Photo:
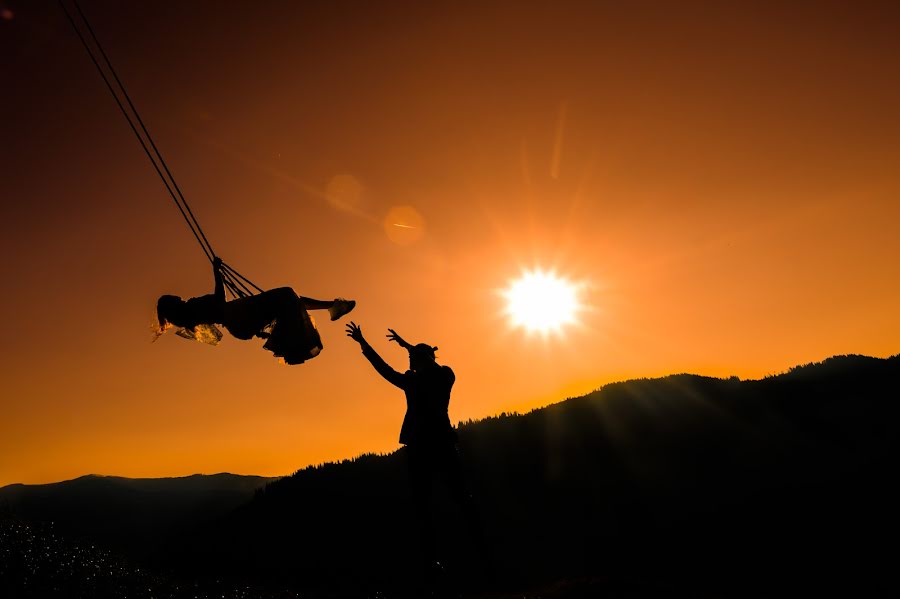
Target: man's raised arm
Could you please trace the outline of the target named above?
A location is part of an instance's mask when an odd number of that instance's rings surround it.
[[[398,372],[389,366],[371,346],[364,338],[360,327],[356,323],[351,321],[347,326],[346,330],[349,337],[360,344],[363,354],[370,362],[378,373],[390,383],[402,389],[405,381],[404,375]]]

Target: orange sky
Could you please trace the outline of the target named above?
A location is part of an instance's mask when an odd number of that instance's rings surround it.
[[[407,358],[383,337],[390,326],[413,342],[430,341],[458,375],[450,409],[454,421],[540,406],[624,378],[681,372],[758,377],[841,352],[886,356],[900,352],[900,100],[898,12],[893,2],[722,3],[505,3],[265,2],[128,3],[82,0],[86,10],[217,252],[260,285],[291,285],[304,296],[357,298],[354,318],[385,359],[401,369]],[[199,295],[211,289],[209,266],[54,3],[0,1],[0,53],[4,58],[0,114],[2,312],[5,316],[0,385],[0,484],[49,482],[91,473],[157,477],[222,471],[279,476],[311,463],[394,449],[404,409],[403,395],[376,375],[338,324],[318,317],[325,352],[302,367],[282,367],[256,343],[227,338],[216,349],[167,335],[152,345],[148,325],[159,294]],[[529,337],[506,326],[499,290],[523,269],[538,265],[587,284],[582,324],[558,338]],[[411,242],[388,235],[383,221],[396,206],[411,206],[421,216],[423,236]]]

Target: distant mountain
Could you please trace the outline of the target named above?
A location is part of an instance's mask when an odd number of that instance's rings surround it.
[[[49,484],[33,485],[14,484],[0,488],[0,507],[25,520],[53,522],[59,531],[72,537],[88,537],[137,556],[146,556],[156,549],[160,542],[182,532],[184,528],[218,519],[251,500],[255,492],[274,479],[256,476],[245,476],[223,473],[212,475],[194,475],[185,477],[133,479],[113,476],[88,475],[72,480]]]
[[[687,374],[610,384],[595,392],[522,415],[505,415],[459,426],[460,446],[468,478],[482,513],[498,573],[508,588],[531,588],[554,580],[613,579],[700,594],[779,594],[843,588],[851,592],[882,592],[884,586],[897,587],[895,542],[900,535],[897,475],[900,470],[900,356],[884,359],[842,355],[760,380],[718,379]],[[341,463],[307,468],[267,485],[249,505],[175,543],[167,552],[173,563],[192,571],[242,573],[250,578],[287,581],[303,588],[328,588],[347,593],[401,586],[416,561],[417,543],[412,521],[403,451],[386,456],[369,455]],[[437,487],[436,517],[440,527],[443,561],[454,572],[472,571],[472,548],[459,514]]]

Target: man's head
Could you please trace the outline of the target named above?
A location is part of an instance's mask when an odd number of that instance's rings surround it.
[[[438,348],[422,343],[409,348],[409,352],[410,370],[415,371],[420,371],[436,365],[436,358],[435,353]]]

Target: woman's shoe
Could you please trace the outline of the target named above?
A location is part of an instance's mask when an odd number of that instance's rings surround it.
[[[328,310],[331,321],[335,321],[353,310],[356,304],[355,300],[348,300],[341,298],[336,298],[333,303],[333,304]]]

